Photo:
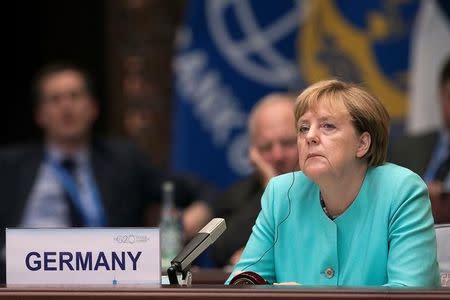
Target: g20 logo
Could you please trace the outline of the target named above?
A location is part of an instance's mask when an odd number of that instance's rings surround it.
[[[114,241],[120,244],[134,244],[136,242],[136,238],[135,235],[131,234],[127,235],[118,235],[113,238]]]
[[[139,235],[129,234],[127,235],[118,235],[113,238],[113,239],[116,243],[123,244],[127,244],[144,243],[149,241],[150,239],[149,237],[144,235]]]

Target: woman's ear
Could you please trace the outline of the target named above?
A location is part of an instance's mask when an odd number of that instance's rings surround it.
[[[365,132],[361,134],[359,138],[359,144],[356,153],[356,157],[361,158],[365,156],[369,150],[370,149],[371,141],[371,137],[369,133],[367,132]]]

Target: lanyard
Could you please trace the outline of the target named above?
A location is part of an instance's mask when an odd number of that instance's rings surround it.
[[[69,194],[69,197],[75,207],[80,214],[85,225],[91,227],[97,227],[106,226],[106,218],[104,210],[100,200],[100,196],[93,179],[90,167],[87,172],[87,182],[91,195],[92,203],[94,208],[92,212],[88,213],[88,209],[83,206],[80,193],[74,178],[71,174],[58,163],[49,157],[47,158],[47,162],[62,185],[63,189]]]

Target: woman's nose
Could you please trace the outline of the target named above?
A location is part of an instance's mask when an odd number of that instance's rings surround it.
[[[318,130],[313,126],[311,126],[308,131],[306,135],[306,137],[308,144],[314,143],[313,144],[319,143],[318,142]]]

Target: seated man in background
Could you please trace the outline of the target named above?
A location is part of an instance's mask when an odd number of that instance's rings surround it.
[[[250,142],[249,157],[255,168],[255,172],[249,176],[237,182],[222,194],[213,204],[214,216],[226,218],[227,229],[214,245],[212,251],[213,258],[218,266],[230,264],[234,265],[239,259],[243,248],[251,232],[261,206],[260,202],[262,194],[269,180],[274,176],[284,173],[291,172],[298,169],[297,135],[296,135],[293,109],[295,97],[288,94],[274,93],[265,97],[257,103],[250,113],[248,127]]]
[[[145,219],[145,210],[151,203],[160,201],[161,176],[148,164],[146,159],[132,144],[110,140],[94,139],[92,135],[92,126],[98,115],[97,104],[92,93],[90,79],[84,71],[70,64],[55,64],[43,68],[36,78],[35,85],[36,100],[35,107],[35,120],[43,132],[43,142],[26,145],[9,147],[0,151],[0,193],[2,201],[0,208],[0,221],[1,225],[0,246],[3,250],[1,260],[4,261],[4,228],[9,227],[31,227],[112,226],[128,227],[133,226],[157,225],[158,220],[150,221]],[[0,275],[0,281],[5,282],[4,265]]]
[[[391,152],[391,161],[400,165],[404,166],[421,175],[427,184],[430,196],[435,223],[450,223],[450,56],[443,67],[439,79],[440,99],[443,121],[443,126],[440,130],[426,133],[421,135],[404,137],[398,140],[393,146]]]

